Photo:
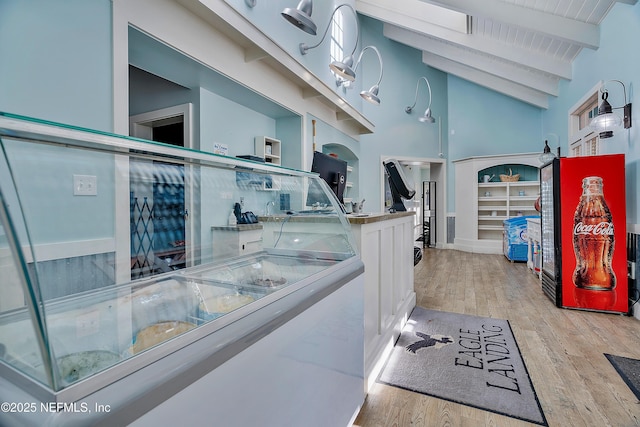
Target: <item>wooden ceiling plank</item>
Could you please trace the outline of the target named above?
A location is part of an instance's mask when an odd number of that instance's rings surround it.
[[[544,34],[592,49],[598,49],[600,41],[600,33],[598,25],[587,23],[529,8],[496,0],[469,1],[465,0],[428,0],[429,3],[449,8],[453,10],[473,16],[482,16],[511,25]]]
[[[423,53],[423,62],[427,65],[445,72],[459,77],[479,85],[540,108],[548,109],[548,96],[540,92],[499,77],[477,70],[460,63],[454,62],[444,58],[426,53]]]
[[[537,73],[525,67],[520,66],[514,63],[496,60],[495,58],[466,49],[461,48],[456,45],[448,44],[432,39],[423,45],[426,52],[437,55],[455,62],[463,63],[468,66],[479,70],[520,84],[554,96],[558,96],[558,87],[559,79],[548,74]]]
[[[479,52],[494,56],[503,60],[513,62],[529,68],[561,78],[569,80],[572,78],[572,67],[571,62],[558,59],[539,53],[530,51],[472,35],[466,35],[462,37],[457,37],[450,31],[449,37],[442,39],[450,43],[457,44]],[[384,24],[383,33],[388,38],[421,50],[428,50],[429,42],[434,39],[425,35],[389,24]]]
[[[392,17],[393,21],[398,25],[407,26],[413,28],[419,28],[423,26],[427,28],[435,26],[466,34],[468,30],[467,15],[445,8],[437,6],[418,0],[403,0],[401,3],[396,0],[356,0],[356,10],[360,13],[377,19],[386,22]]]

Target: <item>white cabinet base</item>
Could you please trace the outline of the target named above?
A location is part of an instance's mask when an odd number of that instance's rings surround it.
[[[263,228],[261,224],[239,224],[234,226],[220,226],[212,227],[213,260],[217,260],[257,252],[262,250],[263,232]]]
[[[364,294],[364,348],[365,390],[368,391],[386,360],[388,353],[395,343],[400,333],[416,303],[414,284],[413,224],[414,218],[413,212],[374,215],[367,218],[349,218],[365,268],[364,279],[365,283]]]

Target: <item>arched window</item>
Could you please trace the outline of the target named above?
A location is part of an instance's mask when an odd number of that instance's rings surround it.
[[[345,59],[344,40],[344,35],[345,31],[344,24],[344,16],[342,10],[337,10],[333,16],[331,27],[330,54],[330,60],[331,62],[335,61],[340,62]],[[337,75],[336,78],[339,83],[345,87],[349,86],[349,81]]]
[[[332,22],[330,50],[331,61],[342,61],[344,57],[344,31],[343,22],[344,24],[343,14],[341,10],[337,10],[333,17]]]

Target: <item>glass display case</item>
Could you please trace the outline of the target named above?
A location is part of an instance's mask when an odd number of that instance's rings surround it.
[[[0,113],[0,276],[0,376],[41,401],[73,402],[233,325],[236,334],[252,334],[267,322],[250,320],[252,315],[292,294],[299,302],[309,287],[322,281],[334,289],[363,271],[345,214],[329,187],[315,174],[141,140]],[[323,204],[306,205],[310,189],[316,194],[319,188],[326,197]],[[247,231],[253,236],[250,251],[246,242],[233,247],[228,239],[240,242]],[[278,181],[277,187],[263,184]],[[297,314],[301,307],[289,307]]]

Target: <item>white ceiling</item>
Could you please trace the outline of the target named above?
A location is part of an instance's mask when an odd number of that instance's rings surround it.
[[[390,0],[356,0],[357,12],[384,22],[384,35],[390,39],[421,50],[423,62],[427,65],[541,108],[548,108],[549,96],[557,96],[560,79],[572,79],[572,63],[582,49],[598,49],[600,41],[599,25],[616,2],[635,4],[636,0]]]

